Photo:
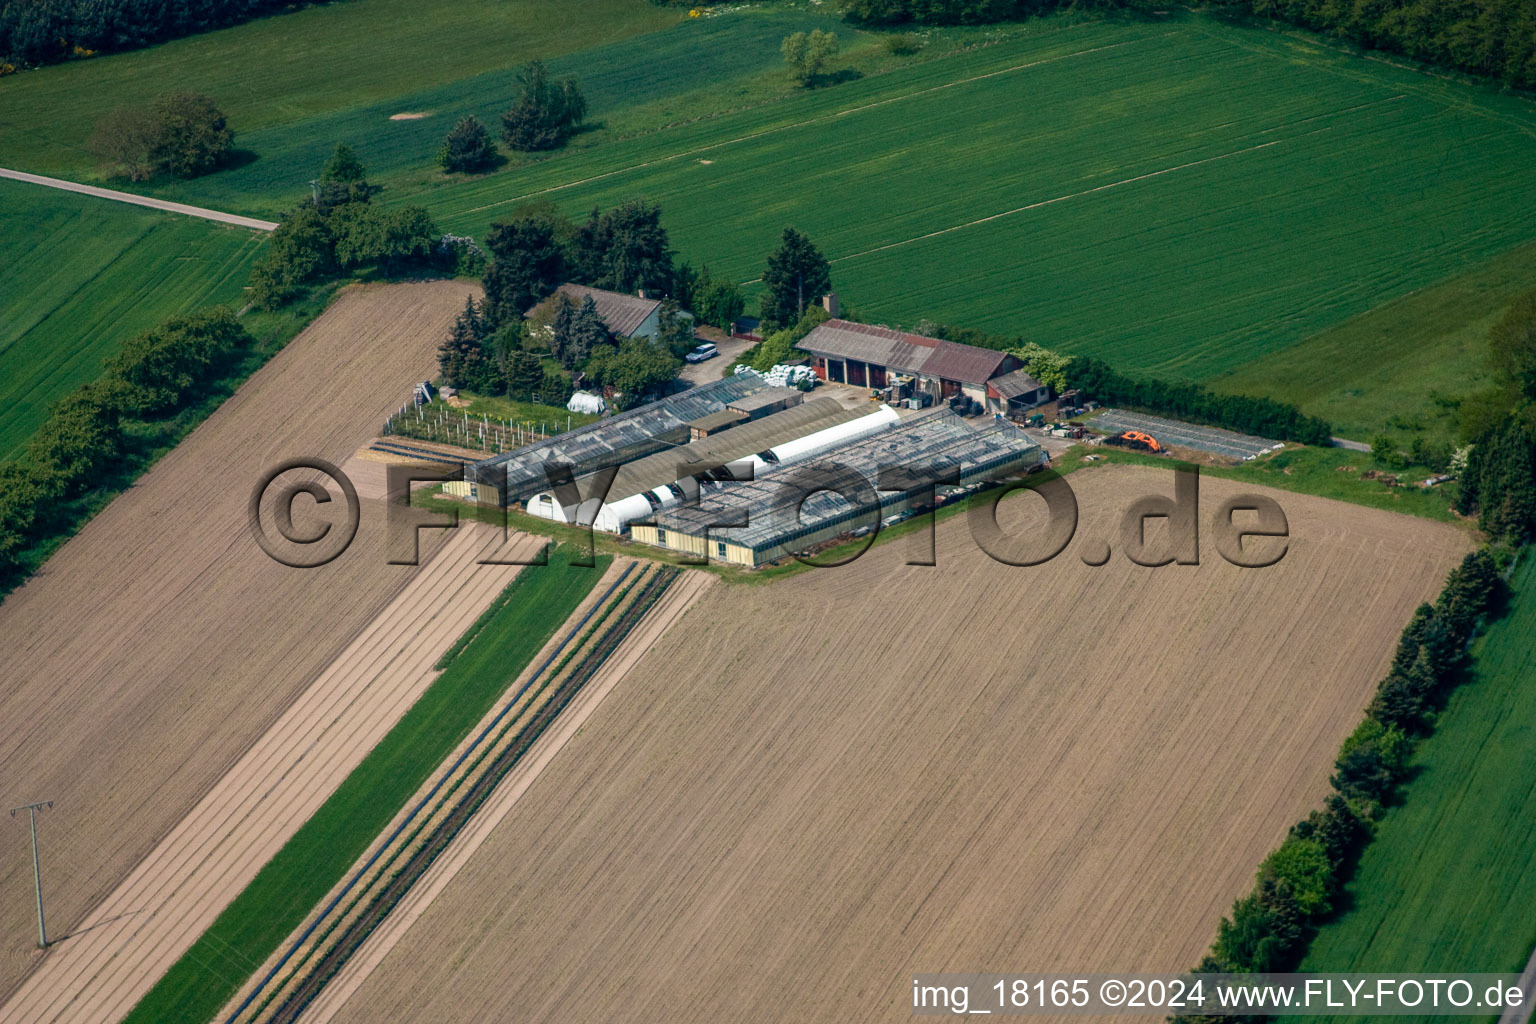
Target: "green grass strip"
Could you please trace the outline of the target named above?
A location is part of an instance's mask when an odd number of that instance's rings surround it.
[[[493,619],[517,596],[521,576],[519,576],[500,593],[490,605],[434,664],[433,669],[440,671],[445,670],[453,660],[457,658]]]
[[[344,875],[402,807],[468,733],[590,591],[610,560],[599,556],[595,569],[572,567],[575,552],[563,547],[552,550],[548,566],[525,568],[508,589],[500,608],[397,724],[133,1010],[128,1024],[196,1024],[210,1020]]]
[[[1471,678],[1454,691],[1432,734],[1420,743],[1412,762],[1419,775],[1406,785],[1402,804],[1388,811],[1346,888],[1346,911],[1320,928],[1299,970],[1355,972],[1520,971],[1536,942],[1536,921],[1530,911],[1536,900],[1536,792],[1532,769],[1536,758],[1536,643],[1536,553],[1528,550],[1512,581],[1514,591],[1508,615],[1492,623],[1474,645]],[[1474,1021],[1472,1017],[1422,1017],[1417,1020]],[[1345,1021],[1343,1017],[1318,1017],[1306,1021]]]

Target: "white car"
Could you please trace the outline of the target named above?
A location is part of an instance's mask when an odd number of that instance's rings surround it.
[[[705,343],[698,346],[684,357],[687,363],[699,363],[719,355],[717,347],[714,343]]]

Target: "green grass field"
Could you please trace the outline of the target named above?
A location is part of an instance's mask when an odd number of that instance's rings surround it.
[[[743,281],[753,279],[786,222],[810,232],[833,260],[834,284],[865,318],[910,324],[922,317],[1025,335],[1046,345],[1103,355],[1126,369],[1205,379],[1227,372],[1536,237],[1536,110],[1530,105],[1276,36],[1189,17],[1158,23],[1042,23],[1035,33],[771,103],[569,153],[470,182],[420,192],[445,228],[475,233],[528,198],[550,198],[573,214],[637,194],[661,202],[675,243],[686,256]]]
[[[600,45],[678,21],[686,12],[637,0],[516,0],[458,0],[451,4],[424,5],[410,0],[342,0],[126,53],[27,71],[0,81],[0,152],[5,166],[78,179],[96,171],[83,146],[98,118],[113,106],[143,104],[167,89],[200,91],[213,97],[229,117],[240,148],[251,148],[247,133],[297,122],[544,57]]]
[[[463,60],[380,79],[361,40],[335,68],[298,77],[288,93],[262,70],[235,119],[256,159],[203,179],[146,186],[165,196],[268,216],[295,202],[335,141],[354,144],[392,203],[424,202],[446,230],[475,234],[528,199],[551,199],[573,216],[635,195],[658,201],[681,256],[749,283],[787,222],[808,231],[834,261],[834,285],[861,318],[910,325],[923,317],[1024,336],[1053,347],[1102,355],[1126,370],[1197,379],[1303,402],[1358,436],[1378,431],[1390,416],[1454,418],[1429,403],[1428,389],[1452,398],[1480,384],[1482,342],[1477,330],[1525,270],[1512,251],[1536,238],[1536,105],[1357,57],[1297,37],[1239,28],[1194,14],[1108,21],[1064,16],[984,29],[934,31],[919,55],[897,59],[822,8],[790,2],[695,19],[610,0],[616,15],[602,30],[553,31],[568,15],[541,19],[497,60],[477,48]],[[455,116],[472,111],[491,124],[515,94],[514,65],[535,51],[582,81],[590,101],[589,126],[562,151],[466,180],[449,180],[432,166],[437,144]],[[114,62],[185,72],[177,53],[210,54],[241,32],[247,47],[228,69],[199,70],[211,92],[256,73],[242,67],[328,13],[320,8],[143,52],[38,72],[110,81]],[[808,91],[790,87],[776,44],[789,30],[833,26],[844,39],[843,82]],[[100,94],[70,80],[51,139],[76,137]],[[41,126],[8,126],[0,114],[0,140],[16,139],[21,164],[49,169]],[[391,11],[396,0],[356,0],[346,11]],[[424,33],[424,50],[454,39],[452,25]],[[1394,343],[1405,323],[1418,333]]]
[[[1421,774],[1407,786],[1404,805],[1388,811],[1348,888],[1349,910],[1318,933],[1300,970],[1366,972],[1519,971],[1536,941],[1536,791],[1531,784],[1531,767],[1536,764],[1536,658],[1536,563],[1528,553],[1516,577],[1513,607],[1475,646],[1475,676],[1452,695],[1435,734],[1420,746],[1414,760]]]
[[[1536,244],[1526,244],[1506,252],[1449,279],[1397,298],[1277,353],[1254,361],[1212,382],[1214,388],[1239,393],[1262,394],[1298,405],[1304,412],[1328,419],[1343,436],[1367,440],[1383,430],[1406,444],[1418,431],[1431,438],[1454,440],[1460,422],[1452,399],[1490,383],[1487,361],[1488,332],[1512,299],[1536,287]]]
[[[260,233],[12,181],[0,181],[0,265],[4,266],[6,287],[0,291],[0,460],[16,452],[45,418],[50,404],[74,388],[99,376],[103,363],[127,339],[173,314],[223,302],[239,309],[251,265],[263,240]]]
[[[468,733],[589,592],[610,560],[600,556],[594,569],[573,567],[570,551],[556,547],[546,567],[531,567],[518,574],[490,621],[475,624],[476,635],[354,771],[227,908],[198,942],[168,971],[125,1020],[131,1024],[208,1021],[233,994],[243,980],[274,951],[342,877],[430,775]]]

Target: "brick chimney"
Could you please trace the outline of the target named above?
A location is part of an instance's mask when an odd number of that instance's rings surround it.
[[[839,306],[838,297],[835,292],[830,292],[822,297],[821,303],[826,312],[833,318],[839,317]]]

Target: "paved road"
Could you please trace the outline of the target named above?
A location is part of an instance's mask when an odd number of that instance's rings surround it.
[[[9,169],[0,168],[0,177],[123,202],[258,230],[270,231],[278,227],[277,223],[192,206],[68,181]]]
[[[1360,442],[1348,440],[1337,437],[1332,437],[1331,440],[1333,446],[1355,451],[1366,452],[1372,451],[1370,445]]]

